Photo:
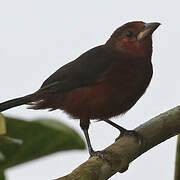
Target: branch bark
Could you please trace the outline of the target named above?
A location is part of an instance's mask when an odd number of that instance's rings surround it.
[[[170,110],[164,113],[163,113],[156,117],[141,125],[135,129],[138,133],[142,135],[143,141],[140,145],[137,141],[133,136],[125,136],[121,138],[116,142],[105,149],[103,153],[103,159],[98,157],[93,157],[88,160],[73,171],[73,172],[66,176],[56,179],[59,180],[106,180],[113,175],[118,172],[123,172],[127,170],[130,162],[134,160],[142,154],[155,146],[168,139],[180,133],[180,105]]]

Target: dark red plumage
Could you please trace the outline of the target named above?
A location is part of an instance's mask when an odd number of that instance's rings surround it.
[[[105,44],[94,48],[86,52],[75,60],[65,65],[58,70],[46,80],[38,91],[30,95],[5,102],[0,104],[0,111],[3,111],[12,107],[24,104],[32,103],[30,108],[35,109],[51,109],[49,110],[61,109],[74,118],[80,119],[80,124],[85,134],[90,154],[93,155],[94,152],[91,146],[88,134],[89,123],[91,119],[96,119],[103,120],[112,125],[112,123],[108,118],[122,114],[129,110],[138,100],[144,93],[150,82],[153,73],[151,61],[152,49],[152,38],[151,36],[154,31],[160,24],[158,23],[150,23],[148,24],[140,21],[127,23],[116,30]],[[119,126],[120,131],[125,131],[125,129]]]

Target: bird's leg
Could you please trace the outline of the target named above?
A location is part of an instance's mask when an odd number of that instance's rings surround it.
[[[108,119],[105,119],[104,121],[111,125],[119,130],[122,135],[125,131],[129,131],[124,128],[113,122]]]
[[[104,121],[116,128],[120,131],[120,135],[116,138],[116,141],[120,138],[127,135],[131,136],[135,136],[139,144],[141,144],[143,140],[142,136],[137,132],[134,130],[128,130],[111,121],[109,119],[105,119]]]
[[[88,149],[90,156],[94,151],[91,144],[89,136],[88,129],[83,129],[83,130],[87,144]]]
[[[88,130],[89,128],[89,122],[90,124],[89,119],[80,119],[80,126],[82,129],[84,133],[87,144],[88,149],[90,156],[98,156],[102,158],[102,152],[100,151],[95,151],[93,150],[89,136]]]

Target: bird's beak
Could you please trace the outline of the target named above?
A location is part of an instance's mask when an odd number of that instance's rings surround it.
[[[150,35],[152,35],[153,32],[159,27],[160,23],[156,22],[152,22],[154,23],[145,23],[144,27],[139,33],[137,36],[137,40],[140,41],[141,41],[145,38]]]

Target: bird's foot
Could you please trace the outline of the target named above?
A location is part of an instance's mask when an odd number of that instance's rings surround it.
[[[102,159],[104,159],[104,156],[103,151],[97,151],[91,150],[89,151],[90,157],[90,158],[96,156]]]
[[[138,131],[132,130],[123,130],[125,131],[121,131],[120,135],[117,137],[115,141],[116,141],[121,138],[125,136],[131,136],[135,137],[138,143],[141,144],[142,144],[143,140],[143,139],[142,135],[137,132]]]

